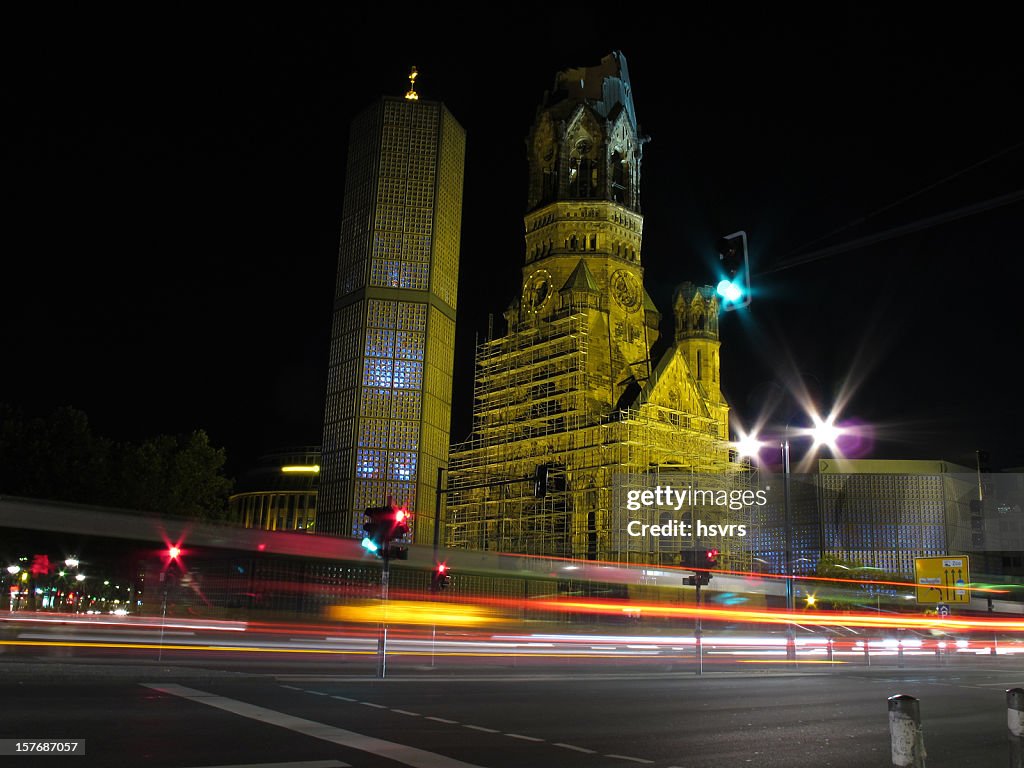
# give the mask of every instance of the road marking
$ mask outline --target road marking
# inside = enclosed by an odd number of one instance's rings
[[[305,692],[315,695],[323,696],[327,696],[328,695],[326,692],[322,692],[318,691],[309,690]]]
[[[282,684],[282,687],[292,690],[301,691],[304,689],[294,686]]]
[[[381,739],[232,699],[176,684],[144,684],[143,686],[169,695],[176,696],[262,722],[271,724],[329,742],[366,752],[417,768],[483,768],[477,765],[467,763],[443,755]]]
[[[588,754],[594,754],[597,752],[594,750],[588,749],[564,743],[555,743],[552,745],[559,747],[568,749]]]
[[[401,709],[393,708],[391,711],[402,714],[412,716],[420,716],[420,713],[418,713]]]
[[[615,754],[606,754],[605,757],[625,760],[639,763],[644,764],[653,764],[655,761],[633,757]]]
[[[523,735],[512,733],[505,733],[506,736],[513,738],[535,742],[543,742],[545,739]]]
[[[349,702],[353,702],[353,703],[357,701],[358,700],[353,698],[337,695],[335,695],[331,697],[333,698]]]
[[[490,733],[498,733],[501,731],[494,729],[473,725],[465,724],[463,727],[479,731]]]
[[[439,722],[447,724],[458,724],[458,721],[434,716],[426,716],[425,719]]]
[[[360,701],[359,704],[367,706],[382,709],[387,709],[386,705],[382,705],[370,702]]]
[[[331,759],[329,760],[323,760],[281,763],[239,764],[226,765],[218,766],[205,766],[202,768],[351,768],[350,764]]]

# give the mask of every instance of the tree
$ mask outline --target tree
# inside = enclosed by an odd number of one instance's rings
[[[86,414],[70,407],[60,407],[44,418],[26,418],[22,412],[8,405],[1,405],[0,410],[0,492],[23,496],[69,501],[95,502],[108,478],[108,464],[111,447],[110,441],[93,435]]]
[[[227,520],[227,499],[234,483],[223,474],[226,458],[224,450],[212,446],[205,431],[197,430],[186,436],[157,435],[137,445],[128,442],[116,443],[93,434],[85,414],[72,408],[58,408],[45,418],[28,418],[11,406],[0,404],[0,493],[37,498],[111,506],[207,521]]]

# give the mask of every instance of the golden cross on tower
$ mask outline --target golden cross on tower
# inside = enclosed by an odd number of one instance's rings
[[[405,95],[405,99],[410,100],[418,100],[418,95],[415,90],[415,81],[418,75],[416,67],[412,66],[410,73],[408,77],[410,82],[410,89]]]

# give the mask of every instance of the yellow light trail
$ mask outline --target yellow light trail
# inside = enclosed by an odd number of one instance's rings
[[[376,623],[384,622],[398,624],[455,626],[480,626],[505,622],[506,620],[496,616],[492,610],[481,606],[456,603],[446,604],[428,601],[395,601],[384,605],[379,600],[367,603],[333,606],[327,609],[327,616],[333,620],[353,622]]]
[[[576,611],[603,614],[620,614],[627,611],[649,616],[696,618],[724,621],[776,624],[787,624],[792,623],[816,626],[873,627],[944,629],[953,630],[990,630],[1024,631],[1024,620],[1009,620],[989,619],[979,620],[918,616],[907,614],[880,615],[876,614],[832,614],[819,611],[793,613],[735,609],[724,609],[656,604],[612,604],[605,602],[567,601],[534,601],[534,607],[556,611]]]

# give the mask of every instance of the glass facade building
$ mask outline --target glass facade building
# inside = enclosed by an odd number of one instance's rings
[[[326,396],[318,532],[338,536],[362,536],[363,510],[392,500],[414,511],[413,541],[431,541],[438,468],[446,465],[449,445],[465,138],[465,132],[442,103],[386,97],[360,114],[351,124]]]

